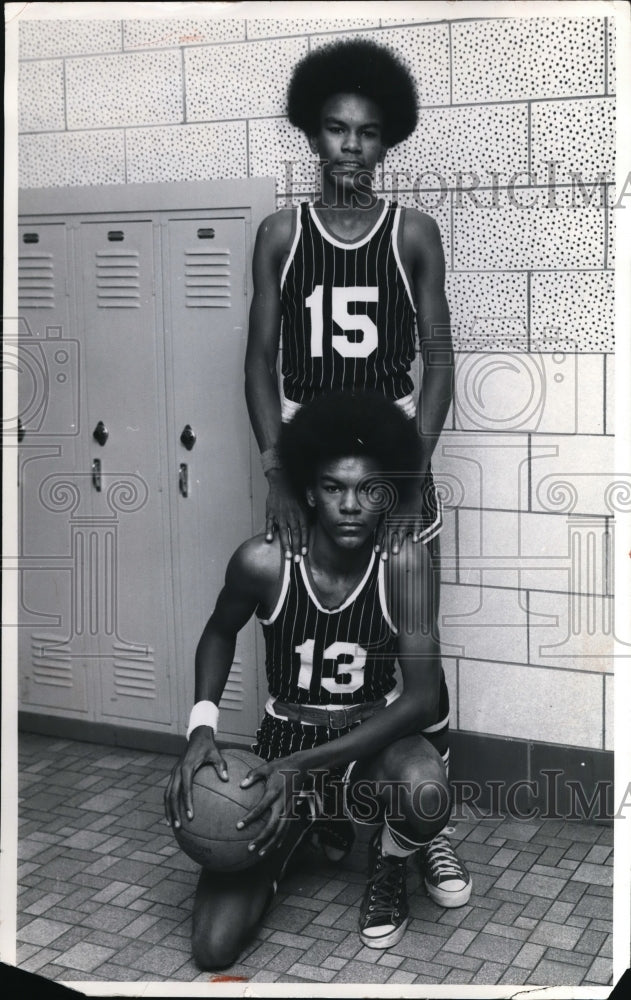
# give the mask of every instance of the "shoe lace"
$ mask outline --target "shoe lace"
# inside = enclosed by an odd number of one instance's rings
[[[404,890],[406,866],[407,859],[380,856],[375,865],[369,887],[368,910],[372,918],[389,917],[399,915],[398,905]]]
[[[439,836],[434,839],[425,849],[425,860],[430,868],[433,875],[437,876],[454,875],[460,877],[464,877],[464,871],[447,838]]]

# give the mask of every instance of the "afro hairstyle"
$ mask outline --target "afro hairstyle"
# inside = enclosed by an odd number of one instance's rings
[[[313,50],[295,66],[288,88],[287,109],[290,122],[312,137],[319,131],[321,110],[326,100],[335,94],[356,93],[371,99],[380,107],[383,117],[382,133],[384,143],[388,148],[402,142],[415,130],[418,117],[418,102],[415,84],[410,72],[404,63],[386,47],[364,40],[346,40]]]
[[[280,459],[292,485],[298,495],[303,497],[307,488],[314,485],[319,469],[323,464],[340,458],[367,456],[376,460],[382,471],[379,477],[380,483],[389,481],[395,494],[404,499],[411,494],[418,480],[421,452],[421,441],[416,428],[416,422],[406,417],[400,408],[380,392],[337,392],[323,394],[301,407],[291,421],[282,425],[278,443]]]

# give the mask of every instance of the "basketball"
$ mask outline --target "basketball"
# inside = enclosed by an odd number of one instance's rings
[[[180,847],[192,859],[205,868],[219,872],[237,872],[256,864],[260,859],[257,851],[248,852],[248,845],[263,828],[268,818],[267,813],[239,831],[235,826],[259,801],[265,791],[265,781],[260,781],[248,788],[241,788],[240,783],[249,772],[263,763],[259,756],[242,749],[227,749],[221,753],[227,765],[229,781],[225,782],[220,779],[212,765],[204,765],[195,774],[193,780],[193,819],[189,820],[183,809],[180,816],[182,826],[174,831]]]

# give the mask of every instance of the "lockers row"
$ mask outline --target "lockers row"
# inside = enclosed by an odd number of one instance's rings
[[[263,520],[255,455],[242,391],[252,234],[262,216],[273,209],[273,182],[260,181],[219,185],[147,186],[107,190],[116,211],[90,211],[86,194],[79,209],[58,204],[64,194],[37,192],[24,201],[19,232],[19,410],[20,702],[24,710],[181,733],[194,697],[194,649],[222,582],[225,565],[234,548]],[[253,623],[241,633],[222,705],[222,734],[246,737],[254,731],[259,716],[256,635]]]

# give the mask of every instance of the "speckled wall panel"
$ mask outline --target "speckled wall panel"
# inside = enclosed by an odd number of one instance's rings
[[[71,20],[34,20],[22,21],[19,26],[19,57],[23,59],[78,55],[122,50],[121,20],[73,19]]]
[[[19,164],[20,186],[25,188],[38,187],[125,183],[125,159],[123,130],[99,130],[94,132],[60,133],[21,136],[19,140]]]
[[[616,28],[614,18],[606,18],[607,26],[607,77],[606,81],[608,93],[615,94],[616,90]]]
[[[569,434],[603,434],[603,398],[604,367],[601,355],[579,355],[559,352],[546,354],[516,351],[505,353],[495,351],[491,353],[456,353],[455,429],[501,432],[531,432]]]
[[[277,176],[277,194],[313,192],[318,170],[318,160],[312,156],[306,139],[302,132],[289,124],[286,118],[251,119],[249,125],[250,176]]]
[[[631,474],[626,470],[615,470],[613,437],[581,435],[577,436],[533,435],[531,441],[531,467],[530,484],[522,483],[522,501],[524,505],[529,492],[532,510],[544,512],[604,516],[631,509]]]
[[[614,345],[614,272],[601,270],[590,272],[561,272],[533,274],[531,288],[531,328],[533,343],[540,349],[555,349],[594,352],[612,352]]]
[[[558,183],[569,182],[572,172],[579,172],[585,185],[604,174],[606,180],[614,180],[615,158],[615,98],[604,98],[557,102],[551,101],[533,103],[531,113],[532,169],[545,179],[547,171],[547,161],[557,160],[556,179]]]
[[[519,665],[484,662],[460,661],[460,725],[463,729],[509,737],[596,748],[602,748],[602,677],[570,671],[561,674],[557,671]]]
[[[284,114],[286,90],[293,65],[307,52],[307,40],[302,38],[290,38],[278,40],[185,49],[187,120],[224,119]]]
[[[520,18],[461,22],[452,24],[453,103],[471,103],[540,98],[591,96],[604,93],[604,43],[602,18]]]
[[[163,124],[182,121],[183,109],[181,59],[179,51],[155,51],[146,53],[136,53],[67,60],[66,64],[68,128],[105,128],[109,126]]]
[[[506,273],[468,274],[467,273],[447,273],[446,288],[452,323],[454,344],[456,349],[467,351],[525,350],[528,346],[527,311],[527,276],[524,272]]]
[[[614,602],[612,598],[590,595],[572,595],[532,591],[529,600],[530,663],[555,667],[560,671],[579,671],[586,681],[590,673],[611,673],[614,665],[613,653]],[[629,637],[628,614],[626,622],[616,622],[616,633],[621,640]],[[585,705],[589,705],[592,700],[585,696]]]
[[[129,129],[126,133],[127,163],[127,182],[155,182],[245,177],[247,173],[246,122],[237,121],[203,125],[187,125],[152,128]]]
[[[607,235],[605,251],[605,263],[607,268],[615,269],[615,252],[616,222],[618,210],[613,208],[622,191],[617,191],[616,187],[612,183],[607,190],[607,204],[606,215]],[[630,204],[626,197],[622,202],[622,206]],[[631,188],[627,183],[627,192],[631,194]]]
[[[461,208],[454,202],[454,268],[462,270],[521,270],[530,268],[551,269],[577,269],[598,268],[603,267],[604,211],[595,203],[584,206],[580,199],[576,199],[576,208],[571,207],[571,190],[558,187],[553,192],[556,207],[548,207],[548,189],[517,189],[511,203],[508,192],[498,190],[497,207],[492,204],[493,192],[475,192],[475,204],[466,194],[461,197]]]
[[[60,130],[65,128],[63,60],[46,60],[41,62],[27,62],[19,65],[19,131],[23,132]]]
[[[332,18],[259,18],[247,20],[247,39],[252,39],[293,35],[303,35],[327,31],[334,32],[357,27],[371,28],[379,25],[379,18]]]
[[[415,78],[421,105],[438,105],[449,104],[449,37],[447,24],[440,24],[369,32],[353,31],[335,38],[346,38],[363,37],[389,47],[407,63]],[[311,38],[311,48],[329,43],[332,39],[325,35],[316,35]]]
[[[217,17],[209,16],[205,18],[178,19],[174,18],[146,19],[132,19],[123,21],[123,45],[126,50],[169,47],[241,40],[245,39],[245,21],[239,18]]]
[[[442,186],[440,180],[427,171],[438,173],[446,186],[454,186],[457,171],[464,174],[472,171],[487,184],[491,183],[490,172],[497,172],[506,179],[516,171],[525,171],[528,166],[528,110],[525,104],[432,109],[421,110],[417,129],[410,138],[389,152],[387,160],[388,168],[407,173],[410,179],[404,186],[412,188],[416,184],[425,187]]]

